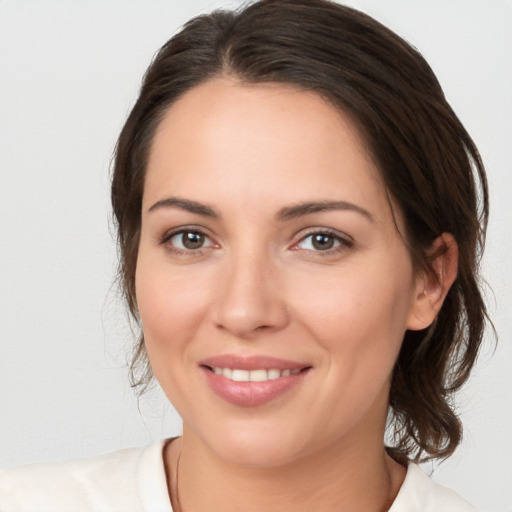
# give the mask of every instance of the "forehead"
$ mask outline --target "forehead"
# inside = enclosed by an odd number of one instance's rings
[[[228,79],[216,79],[191,89],[171,106],[158,127],[151,148],[147,171],[144,196],[144,202],[158,200],[160,195],[195,195],[194,199],[210,202],[219,193],[219,200],[225,199],[232,203],[239,199],[246,204],[252,200],[264,199],[267,204],[274,202],[296,202],[310,200],[349,200],[370,204],[374,207],[389,210],[379,173],[353,121],[317,94],[278,84],[247,84]]]

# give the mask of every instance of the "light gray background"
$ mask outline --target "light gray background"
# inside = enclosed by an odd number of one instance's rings
[[[126,355],[132,338],[113,283],[116,254],[109,228],[109,164],[116,137],[135,98],[142,75],[153,54],[189,17],[222,5],[237,6],[238,2],[195,0],[87,0],[0,0],[0,466],[94,455],[132,445],[142,445],[180,432],[180,419],[156,391],[137,404],[127,382]],[[418,47],[434,68],[452,105],[478,144],[488,169],[493,206],[484,269],[494,294],[489,293],[489,306],[501,341],[492,359],[492,343],[486,344],[472,379],[460,399],[460,410],[465,426],[465,440],[454,457],[434,470],[434,479],[457,490],[482,511],[512,511],[512,347],[510,342],[512,303],[512,206],[511,148],[512,140],[512,4],[511,0],[442,0],[428,1],[394,0],[357,0],[349,3],[382,21]]]

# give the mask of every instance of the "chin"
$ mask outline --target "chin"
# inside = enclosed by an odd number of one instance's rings
[[[289,447],[272,440],[266,439],[259,439],[250,441],[247,439],[231,439],[226,446],[222,447],[222,451],[218,451],[217,455],[222,458],[226,463],[240,467],[253,468],[264,468],[279,467],[287,464],[295,460],[296,456],[295,451]]]
[[[228,428],[210,430],[203,439],[210,449],[218,457],[228,464],[240,467],[255,468],[266,468],[284,466],[304,456],[306,439],[297,432],[290,432],[289,425],[285,429],[262,425],[249,425],[246,421],[245,424]]]

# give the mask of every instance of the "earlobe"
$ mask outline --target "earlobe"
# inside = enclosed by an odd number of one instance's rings
[[[451,233],[442,233],[434,242],[429,251],[429,263],[431,272],[424,272],[417,278],[415,294],[408,319],[407,330],[420,330],[429,327],[437,316],[448,292],[457,277],[458,265],[458,247],[455,239]]]

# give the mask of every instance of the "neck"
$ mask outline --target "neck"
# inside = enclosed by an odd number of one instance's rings
[[[193,434],[185,431],[183,436],[169,445],[165,455],[173,504],[176,512],[192,512],[208,510],[222,510],[226,512],[254,512],[263,510],[304,512],[313,510],[344,512],[381,512],[389,509],[405,476],[405,469],[387,456],[381,443],[333,447],[316,453],[290,464],[267,468],[251,468],[237,466],[223,460],[201,443]]]

